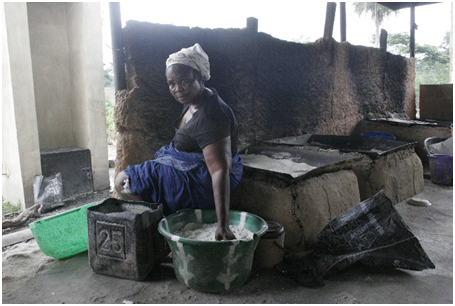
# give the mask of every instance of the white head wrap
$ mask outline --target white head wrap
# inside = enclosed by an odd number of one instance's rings
[[[170,55],[166,62],[166,68],[174,64],[182,64],[193,68],[200,72],[204,81],[208,81],[210,78],[210,67],[208,55],[206,54],[198,43],[193,46],[188,48],[184,48],[177,52]]]

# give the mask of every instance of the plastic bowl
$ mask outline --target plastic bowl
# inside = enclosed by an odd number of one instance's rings
[[[98,203],[92,203],[66,212],[61,214],[33,222],[29,226],[42,252],[47,255],[59,259],[69,257],[85,251],[88,249],[88,242],[87,219],[86,212],[87,208],[95,205]]]
[[[430,171],[431,177],[431,182],[436,184],[447,185],[453,185],[453,155],[442,155],[434,154],[428,156],[429,160]]]
[[[165,237],[172,251],[174,270],[177,278],[187,286],[193,289],[206,292],[222,292],[240,286],[248,279],[252,266],[254,252],[261,236],[267,232],[268,227],[266,221],[251,213],[230,210],[230,224],[244,228],[253,232],[253,239],[249,241],[234,240],[230,241],[201,241],[179,237],[173,234],[188,223],[203,223],[208,224],[217,222],[216,212],[212,209],[184,209],[161,220],[158,227],[159,232]]]
[[[396,140],[396,138],[394,135],[384,132],[365,132],[361,134],[361,136],[370,138],[383,139]]]

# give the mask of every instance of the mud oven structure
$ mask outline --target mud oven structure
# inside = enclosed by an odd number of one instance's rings
[[[264,142],[259,145],[249,146],[243,150],[241,155],[244,160],[244,172],[241,183],[233,199],[232,208],[250,212],[283,225],[286,232],[285,247],[295,252],[299,252],[311,249],[319,233],[330,221],[362,201],[373,196],[382,189],[395,204],[423,191],[424,186],[422,162],[415,152],[413,143],[382,139],[375,139],[359,136],[304,135],[296,137],[290,137]]]
[[[415,115],[414,60],[391,54],[382,50],[322,39],[306,44],[287,42],[247,29],[203,29],[129,21],[122,30],[126,62],[127,89],[116,93],[115,120],[118,132],[116,174],[128,166],[153,159],[154,154],[160,147],[169,143],[175,134],[171,122],[180,115],[181,107],[170,94],[164,76],[166,58],[182,48],[199,43],[209,56],[212,77],[205,85],[216,89],[221,97],[233,110],[239,123],[239,139],[245,164],[242,182],[232,198],[231,208],[250,212],[283,225],[286,231],[285,248],[298,252],[310,249],[321,229],[332,220],[355,205],[382,190],[396,203],[417,194],[423,190],[423,170],[421,158],[416,154],[415,147],[423,145],[405,137],[389,140],[360,137],[367,119],[397,117],[412,119]],[[380,126],[370,131],[381,131]]]

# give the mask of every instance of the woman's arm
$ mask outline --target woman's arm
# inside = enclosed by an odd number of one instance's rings
[[[211,176],[217,217],[218,221],[218,226],[216,232],[216,240],[231,240],[236,238],[229,228],[230,193],[230,174],[232,166],[231,145],[231,140],[229,136],[207,146],[203,150],[204,158]]]

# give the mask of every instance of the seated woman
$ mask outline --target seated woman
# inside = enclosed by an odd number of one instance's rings
[[[173,124],[177,132],[170,144],[161,148],[155,155],[155,159],[139,165],[129,166],[116,177],[115,188],[122,199],[159,203],[163,203],[165,215],[187,208],[216,208],[217,220],[216,240],[230,240],[236,238],[229,228],[230,196],[240,182],[244,164],[237,153],[238,131],[238,124],[232,110],[218,95],[215,89],[206,88],[204,84],[210,77],[210,68],[207,54],[202,49],[199,44],[195,45],[170,55],[166,62],[166,70],[165,74],[170,92],[184,107],[180,116]]]

